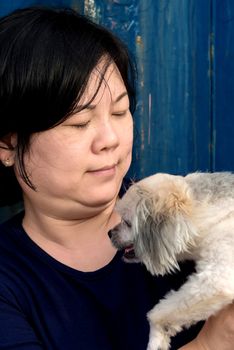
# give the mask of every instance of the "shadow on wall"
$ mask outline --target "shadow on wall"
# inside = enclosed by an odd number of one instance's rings
[[[5,221],[11,217],[15,215],[21,211],[23,210],[23,203],[22,202],[15,204],[16,205],[1,207],[0,210],[0,223],[1,223]]]

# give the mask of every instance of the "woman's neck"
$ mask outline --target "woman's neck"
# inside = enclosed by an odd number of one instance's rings
[[[30,238],[41,248],[54,258],[66,265],[81,271],[93,271],[101,268],[109,263],[112,259],[116,252],[109,239],[108,234],[109,230],[119,223],[120,219],[119,215],[113,211],[113,205],[110,206],[91,217],[85,219],[67,220],[46,216],[41,213],[28,212],[26,206],[25,216],[23,220],[23,227]]]

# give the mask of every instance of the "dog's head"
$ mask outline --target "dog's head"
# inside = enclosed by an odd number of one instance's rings
[[[110,231],[110,235],[112,242],[117,249],[125,249],[124,257],[126,261],[139,261],[143,262],[149,271],[153,274],[161,275],[179,268],[177,260],[179,256],[188,251],[190,246],[194,244],[194,239],[197,234],[193,220],[195,213],[195,204],[189,187],[183,177],[164,174],[156,174],[141,181],[131,186],[130,188],[118,203],[116,208],[122,218],[122,222]]]

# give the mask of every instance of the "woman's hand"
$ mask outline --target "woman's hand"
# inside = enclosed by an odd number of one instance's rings
[[[196,338],[190,343],[179,349],[182,350],[234,350],[234,304],[231,304],[222,310],[215,316],[210,317],[206,322],[202,329]]]

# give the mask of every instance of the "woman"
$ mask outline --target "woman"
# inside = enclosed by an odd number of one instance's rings
[[[0,151],[2,186],[7,199],[22,192],[25,211],[0,227],[0,349],[39,349],[142,350],[147,348],[149,327],[146,318],[147,311],[171,288],[177,288],[186,276],[186,270],[183,266],[181,274],[164,278],[152,278],[142,265],[123,263],[120,252],[116,252],[109,240],[108,231],[121,220],[113,210],[123,178],[130,166],[133,134],[132,112],[134,108],[134,67],[131,63],[127,50],[121,42],[105,29],[70,10],[57,10],[38,8],[31,8],[18,11],[0,20],[0,114],[1,118]],[[219,326],[220,318],[228,319],[233,313],[228,309],[211,324],[210,320],[196,338],[199,326],[182,333],[173,340],[172,349],[177,349],[184,345],[183,349],[213,349],[211,339],[217,345],[223,334],[223,325]],[[219,350],[232,348],[229,331],[226,348],[218,346]]]

